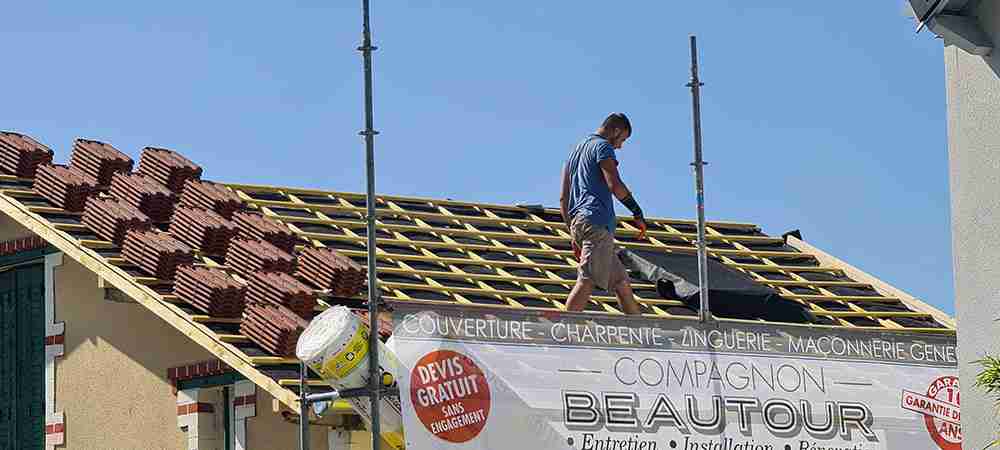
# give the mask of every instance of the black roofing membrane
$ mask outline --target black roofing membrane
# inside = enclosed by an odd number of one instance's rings
[[[756,282],[745,274],[716,261],[710,259],[708,266],[710,309],[713,315],[720,317],[743,319],[760,319],[777,322],[808,323],[814,320],[807,307],[795,301],[783,298],[775,290]],[[700,293],[698,285],[698,263],[695,255],[639,250],[620,250],[619,255],[626,267],[639,273],[646,280],[655,284],[662,298],[679,298],[692,309],[698,309]]]

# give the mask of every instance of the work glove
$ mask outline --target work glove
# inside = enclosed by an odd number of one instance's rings
[[[646,231],[647,233],[647,225],[644,220],[644,217],[640,216],[635,217],[636,226],[639,230],[638,239],[641,240],[646,240],[647,238]]]

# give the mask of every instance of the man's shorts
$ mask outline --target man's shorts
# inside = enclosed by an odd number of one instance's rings
[[[572,219],[570,226],[570,231],[572,238],[581,251],[581,259],[578,271],[578,280],[591,280],[597,286],[606,290],[611,290],[621,282],[627,279],[626,269],[617,256],[617,251],[612,234],[604,226],[596,226],[580,215]]]

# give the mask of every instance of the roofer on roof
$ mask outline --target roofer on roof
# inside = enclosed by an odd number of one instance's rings
[[[615,215],[612,194],[631,211],[640,230],[640,239],[644,239],[646,228],[642,211],[629,190],[620,178],[617,167],[618,163],[615,153],[631,135],[632,129],[629,119],[622,113],[613,113],[607,117],[599,128],[576,145],[563,169],[560,205],[562,216],[569,229],[579,264],[577,281],[568,298],[567,307],[568,311],[582,311],[589,301],[594,285],[615,293],[624,312],[631,314],[640,314],[640,309],[634,297],[625,268],[618,258],[614,243]]]

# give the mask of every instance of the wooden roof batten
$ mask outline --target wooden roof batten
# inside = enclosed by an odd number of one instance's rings
[[[416,276],[426,284],[414,284],[389,281],[380,283],[390,297],[430,305],[438,301],[410,298],[403,289],[426,289],[454,296],[445,303],[502,308],[538,309],[518,303],[520,298],[543,300],[559,311],[566,295],[537,289],[542,285],[573,285],[561,272],[576,269],[570,252],[556,246],[569,240],[563,224],[544,219],[551,211],[513,206],[396,196],[379,196],[378,218],[409,217],[412,226],[379,222],[390,238],[378,237],[378,258],[395,264],[381,273]],[[807,304],[816,314],[832,317],[837,325],[798,325],[810,327],[921,333],[954,333],[954,321],[943,313],[897,289],[793,237],[785,248],[783,239],[763,235],[757,225],[738,222],[709,222],[709,240],[719,246],[708,251],[727,265],[750,275],[758,282],[777,288],[782,296]],[[0,189],[0,210],[97,274],[103,281],[127,294],[293,410],[298,410],[297,393],[289,389],[299,381],[269,376],[265,371],[298,362],[293,358],[270,356],[250,356],[234,346],[247,343],[247,336],[213,331],[207,327],[212,324],[231,324],[237,321],[180,310],[185,301],[172,294],[160,293],[152,289],[164,280],[125,272],[126,261],[118,256],[97,253],[114,247],[109,241],[74,237],[73,232],[87,232],[87,226],[49,221],[44,215],[80,216],[30,200],[38,195],[28,188]],[[246,203],[285,224],[302,239],[300,245],[324,246],[323,242],[363,243],[365,239],[349,228],[362,225],[360,218],[365,210],[349,203],[365,197],[358,194],[240,184],[228,184]],[[638,231],[628,223],[621,224],[622,246],[685,253],[693,251],[691,232],[682,232],[695,222],[669,219],[650,219],[662,229],[652,230],[650,243],[628,242]],[[666,306],[684,306],[679,300],[641,298],[651,317],[690,320],[695,318],[666,312]],[[852,302],[901,302],[915,311],[866,311]],[[919,318],[932,317],[947,328],[901,327],[892,318]],[[871,285],[879,296],[839,296],[826,289],[840,287],[864,288]],[[597,313],[619,314],[615,298],[596,296]],[[798,274],[812,272],[851,277],[852,281],[811,281]],[[334,227],[344,234],[317,233],[296,227],[295,222]],[[825,310],[812,302],[839,301],[851,309],[844,311]],[[465,297],[470,295],[503,299],[500,305],[477,304]],[[872,318],[882,326],[855,326],[844,318]],[[496,271],[496,275],[465,272],[464,265],[480,265]],[[395,254],[380,248],[385,244],[413,249],[416,254]],[[819,265],[788,265],[788,259],[815,258]],[[281,213],[280,207],[310,212],[313,216],[303,217]],[[414,265],[418,262],[440,264],[449,272],[441,272]],[[358,222],[326,216],[334,213],[359,214]],[[441,241],[426,241],[406,236],[414,232],[436,236]],[[440,280],[467,280],[477,287],[450,286]],[[522,290],[489,286],[490,281],[508,281]],[[796,294],[787,287],[813,288],[819,294]],[[483,257],[490,252],[506,253],[513,258],[499,260]],[[348,257],[361,257],[365,251],[336,249]],[[198,264],[225,268],[207,257],[200,257]],[[779,273],[788,280],[770,280],[759,273]],[[451,238],[483,239],[484,244],[467,244]],[[532,276],[512,275],[518,269],[537,270]],[[278,194],[290,201],[269,200],[265,193]],[[482,215],[458,215],[464,207]],[[535,245],[529,248],[506,245],[515,242]],[[32,181],[0,175],[0,180]],[[412,210],[414,204],[435,213]],[[528,218],[501,218],[500,213]],[[530,230],[543,230],[554,234],[535,234]],[[329,306],[321,301],[317,311]],[[436,256],[446,250],[452,256]],[[441,228],[441,223],[458,228]],[[780,250],[765,249],[776,245]],[[635,285],[648,290],[649,285]]]

